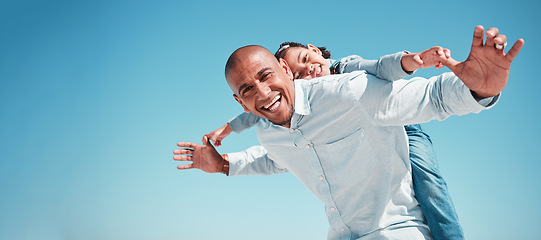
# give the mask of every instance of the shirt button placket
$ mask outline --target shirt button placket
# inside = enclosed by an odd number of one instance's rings
[[[325,176],[322,171],[318,177],[321,182],[320,182],[323,194],[326,195],[327,200],[323,201],[329,206],[329,218],[334,220],[330,221],[335,223],[331,225],[334,225],[335,229],[340,229],[341,232],[345,233],[346,228],[342,227],[343,225],[339,212],[336,208],[329,191],[329,186]],[[295,146],[300,147],[304,145],[304,148],[309,151],[313,148],[312,144],[304,138],[300,130],[294,128],[290,128],[289,131],[293,139]],[[316,155],[316,162],[313,162],[315,165],[321,167],[319,160]],[[347,233],[345,236],[349,236]],[[338,227],[337,225],[338,222]]]

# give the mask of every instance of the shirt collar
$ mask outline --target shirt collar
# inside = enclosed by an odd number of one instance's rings
[[[312,112],[311,111],[310,105],[308,99],[308,94],[305,87],[308,82],[307,81],[307,80],[298,79],[294,81],[295,85],[295,103],[294,107],[295,109],[295,113],[302,115],[308,115]]]

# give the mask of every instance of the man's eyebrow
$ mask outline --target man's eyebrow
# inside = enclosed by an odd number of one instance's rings
[[[268,67],[266,67],[262,69],[256,74],[257,79],[260,79],[264,72],[272,68]]]
[[[244,84],[240,86],[238,92],[239,96],[243,96],[241,94],[241,91],[245,88],[249,86],[247,85],[249,84],[245,83]]]
[[[271,69],[270,67],[266,67],[262,69],[256,74],[256,78],[259,79],[262,77],[260,76],[264,74],[263,73]],[[247,83],[245,83],[243,84],[239,87],[238,93],[239,95],[240,96],[243,89],[249,86],[249,84]]]
[[[301,62],[301,59],[300,61],[302,52],[303,51],[299,51],[298,58],[297,60],[299,61],[297,62]]]

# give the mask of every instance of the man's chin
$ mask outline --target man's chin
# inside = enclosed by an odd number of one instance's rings
[[[291,120],[291,118],[288,118],[290,119],[280,122],[268,120],[272,123],[276,125],[282,126],[286,126],[290,124]]]
[[[288,116],[281,119],[272,119],[274,120],[268,119],[271,123],[272,123],[276,125],[283,126],[288,126],[290,125],[293,114],[293,110],[292,110],[286,115]]]

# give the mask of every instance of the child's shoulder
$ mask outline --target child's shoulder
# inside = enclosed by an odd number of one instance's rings
[[[308,80],[302,79],[295,79],[295,85],[300,87],[314,89],[321,87],[321,89],[327,89],[332,86],[340,85],[347,81],[355,78],[361,75],[367,75],[366,70],[360,70],[347,73],[333,74]]]
[[[355,60],[362,59],[362,57],[358,55],[349,55],[351,56],[347,56],[340,59],[340,62],[345,63]]]

